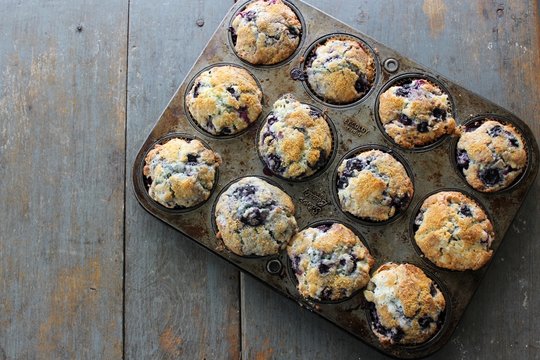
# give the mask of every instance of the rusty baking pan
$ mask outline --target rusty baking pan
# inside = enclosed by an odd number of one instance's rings
[[[311,6],[300,1],[287,2],[298,15],[303,25],[300,44],[294,55],[286,61],[273,66],[252,66],[236,56],[228,29],[234,16],[245,7],[247,3],[238,3],[231,8],[169,103],[137,154],[133,168],[133,182],[136,197],[144,209],[216,255],[220,256],[302,306],[314,312],[384,353],[399,358],[416,358],[426,356],[440,349],[450,338],[487,269],[460,272],[441,269],[424,259],[411,237],[416,213],[426,196],[438,190],[455,189],[466,193],[480,204],[492,220],[495,234],[492,249],[496,251],[536,176],[538,169],[538,146],[528,126],[508,111],[441,76],[428,68],[404,57],[395,51]],[[255,257],[240,257],[226,249],[217,237],[213,221],[213,209],[218,195],[231,181],[247,175],[260,176],[277,185],[291,196],[296,206],[296,218],[300,230],[312,224],[336,221],[344,223],[361,236],[376,261],[372,271],[385,262],[406,262],[416,265],[439,284],[447,303],[444,322],[435,336],[422,345],[410,346],[398,345],[382,346],[370,328],[371,322],[362,290],[341,302],[317,302],[301,297],[296,288],[296,282],[285,250],[275,256]],[[377,110],[379,94],[391,84],[411,76],[421,76],[435,82],[450,95],[455,120],[460,124],[470,123],[483,113],[514,125],[522,134],[527,145],[528,163],[523,175],[508,189],[494,193],[477,192],[468,185],[457,168],[455,158],[457,139],[448,137],[420,150],[406,150],[396,145],[381,128]],[[259,157],[256,144],[260,124],[271,111],[272,103],[285,93],[292,93],[298,100],[322,111],[334,130],[334,151],[327,166],[317,175],[301,181],[288,181],[268,173]],[[392,221],[375,224],[360,220],[341,211],[335,192],[336,169],[342,159],[355,151],[367,147],[387,149],[404,163],[414,183],[414,194],[408,207]],[[223,162],[210,198],[200,206],[188,209],[172,210],[158,204],[149,197],[147,190],[148,183],[143,174],[145,156],[154,145],[174,136],[199,139],[222,156]],[[257,123],[238,135],[221,137],[211,136],[196,125],[185,107],[185,97],[195,77],[204,69],[217,64],[229,64],[245,68],[256,78],[263,92],[263,112]],[[359,101],[346,106],[326,103],[313,94],[303,76],[305,61],[315,43],[335,32],[357,38],[372,52],[376,60],[376,79],[370,92]]]

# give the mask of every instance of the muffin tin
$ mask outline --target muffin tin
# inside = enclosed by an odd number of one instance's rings
[[[298,14],[303,26],[299,48],[290,59],[272,66],[253,66],[239,59],[235,54],[228,29],[232,18],[245,6],[246,2],[235,4],[226,16],[162,114],[136,156],[132,172],[135,195],[142,206],[150,213],[209,250],[262,281],[283,295],[321,316],[384,353],[401,358],[424,357],[440,349],[450,338],[487,269],[459,272],[438,268],[424,260],[412,240],[411,227],[417,210],[427,195],[436,191],[452,189],[464,192],[477,201],[494,222],[495,239],[491,248],[496,251],[537,174],[539,153],[536,141],[528,126],[508,111],[444,78],[433,71],[402,56],[398,53],[303,2],[286,2]],[[447,301],[445,319],[439,332],[425,343],[413,346],[382,346],[371,331],[368,305],[361,291],[340,302],[318,302],[302,298],[296,290],[296,281],[285,250],[275,256],[255,257],[240,257],[227,250],[216,235],[213,225],[213,208],[219,193],[232,181],[247,175],[259,176],[276,184],[292,197],[296,207],[296,218],[300,230],[314,223],[340,221],[359,234],[376,261],[373,271],[385,262],[409,262],[419,267],[440,286]],[[461,124],[479,116],[488,115],[515,125],[521,132],[527,144],[528,164],[522,176],[510,188],[494,193],[482,193],[474,190],[466,182],[458,169],[454,158],[457,139],[446,137],[429,146],[410,150],[403,149],[388,139],[377,120],[377,97],[389,82],[416,75],[424,76],[435,80],[447,91],[452,101],[456,121]],[[285,93],[292,93],[298,100],[323,110],[334,132],[334,151],[327,165],[315,175],[299,181],[288,181],[272,175],[260,160],[257,149],[258,129],[265,116],[269,115],[273,102]],[[389,222],[371,223],[346,215],[340,208],[335,193],[335,174],[340,162],[349,152],[361,147],[388,148],[405,164],[414,184],[414,195],[407,209]],[[199,139],[224,158],[212,194],[206,202],[194,208],[178,210],[164,208],[149,197],[143,173],[145,155],[154,145],[174,136]],[[225,63],[245,68],[258,80],[263,92],[263,115],[245,131],[239,134],[220,137],[210,135],[191,122],[184,100],[194,78],[203,70],[213,65]],[[334,32],[360,38],[376,55],[377,76],[372,90],[359,101],[347,106],[327,104],[311,93],[303,75],[304,60],[314,43]]]

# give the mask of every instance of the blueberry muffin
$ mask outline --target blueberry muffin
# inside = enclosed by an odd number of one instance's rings
[[[370,270],[374,263],[374,259],[358,237],[349,229],[340,223],[333,223],[305,229],[295,235],[287,248],[288,255],[298,282],[298,290],[302,296],[316,300],[331,301],[341,300],[350,296],[356,291],[362,288],[368,283]]]
[[[302,29],[301,23],[292,9],[280,0],[258,0],[250,3],[243,10],[237,14],[232,23],[230,29],[235,50],[238,56],[249,63],[256,65],[272,65],[285,60],[293,54],[299,45]]]
[[[493,252],[490,248],[494,235],[492,224],[481,207],[476,202],[459,192],[440,192],[430,196],[423,203],[415,220],[415,233],[414,238],[416,243],[427,259],[440,267],[452,270],[476,270],[484,266],[490,259]]]
[[[440,328],[444,318],[446,303],[443,295],[434,281],[427,277],[421,269],[411,264],[386,263],[375,271],[364,293],[366,299],[369,303],[373,331],[383,345],[391,345],[395,344],[410,345],[423,343],[432,337]]]
[[[446,134],[453,134],[456,130],[456,123],[451,110],[451,106],[448,96],[436,85],[424,79],[413,79],[401,85],[392,86],[379,97],[379,116],[386,133],[399,145],[405,148],[412,148],[426,146],[436,141]]]
[[[297,224],[294,216],[295,208],[291,199],[285,192],[261,179],[256,177],[246,177],[234,183],[219,197],[215,210],[215,220],[218,230],[217,236],[222,239],[226,247],[236,254],[242,256],[263,256],[275,254],[284,249],[297,230]]]
[[[386,221],[407,207],[413,195],[413,185],[403,165],[390,154],[377,150],[370,150],[362,152],[351,158],[343,160],[338,168],[337,181],[337,192],[342,210],[360,218],[370,221]]]
[[[512,184],[525,169],[527,162],[527,153],[522,135],[512,126],[504,124],[487,118],[479,127],[464,127],[457,145],[457,163],[459,168],[463,173],[467,181],[474,189],[484,192],[493,192],[505,189]]]
[[[363,97],[370,90],[374,83],[376,71],[375,66],[375,61],[370,51],[366,50],[363,45],[353,39],[339,36],[330,38],[316,47],[308,57],[306,64],[306,71],[308,84],[318,97],[327,102],[335,104],[346,104],[351,103]]]
[[[186,98],[186,105],[190,113],[199,126],[211,134],[216,135],[228,135],[240,132],[256,121],[262,110],[262,93],[256,81],[250,73],[241,68],[233,66],[215,66],[199,75],[194,82]]]
[[[150,183],[148,191],[150,197],[157,202],[168,208],[186,208],[194,206],[208,199],[215,182],[216,171],[222,161],[218,154],[208,149],[198,140],[174,138],[163,144],[158,144],[147,154],[143,171],[144,176],[148,178]]]
[[[260,132],[258,148],[262,159],[272,172],[285,178],[296,179],[312,175],[326,164],[332,152],[332,135],[328,124],[323,115],[318,111],[305,104],[301,103],[289,94],[280,98],[274,103],[272,112],[267,118]]]

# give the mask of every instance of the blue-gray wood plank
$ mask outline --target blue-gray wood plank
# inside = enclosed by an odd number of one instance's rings
[[[385,358],[371,348],[237,271],[143,211],[133,198],[129,174],[135,152],[233,1],[188,0],[166,1],[129,0],[102,2],[97,7],[82,1],[9,1],[3,2],[0,17],[0,206],[0,359],[144,358],[173,359],[218,359]],[[368,1],[308,0],[313,5],[514,112],[530,125],[539,140],[540,136],[539,5],[538,0],[478,0]],[[450,343],[433,358],[507,358],[540,359],[540,277],[536,271],[540,254],[539,204],[540,184],[538,179]],[[122,264],[125,256],[125,285],[123,289]]]
[[[122,299],[125,135],[127,11],[129,6],[125,0],[108,1],[96,6],[84,1],[9,1],[2,1],[0,15],[0,170],[0,359],[117,359],[122,357]]]

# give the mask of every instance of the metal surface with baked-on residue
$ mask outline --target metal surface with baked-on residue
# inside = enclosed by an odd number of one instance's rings
[[[318,314],[383,352],[401,358],[415,358],[425,356],[438,350],[447,342],[487,269],[461,272],[448,271],[435,267],[420,256],[411,239],[412,221],[420,204],[428,194],[441,189],[456,189],[467,193],[483,206],[494,223],[496,237],[491,247],[496,251],[537,174],[538,166],[538,147],[529,128],[511,113],[440,76],[427,68],[407,59],[385,46],[314,8],[299,1],[290,4],[303,19],[303,32],[299,49],[288,62],[269,67],[258,67],[244,63],[234,54],[228,29],[231,19],[246,3],[236,4],[229,12],[161,116],[137,155],[132,172],[136,197],[147,211],[180,231],[212,252],[224,258],[305,307]],[[336,220],[346,224],[361,234],[376,260],[375,268],[387,261],[412,263],[420,267],[439,284],[447,299],[447,312],[442,327],[436,336],[423,345],[382,347],[371,331],[362,291],[339,303],[315,303],[299,296],[286,254],[258,258],[237,256],[227,250],[216,236],[212,221],[212,210],[218,195],[232,180],[245,175],[267,176],[258,155],[256,143],[258,125],[271,110],[272,103],[284,93],[293,93],[297,99],[323,110],[336,131],[334,139],[337,145],[329,164],[320,175],[293,182],[274,176],[269,178],[294,198],[297,209],[296,216],[300,229],[318,221]],[[448,91],[452,99],[455,117],[460,124],[481,114],[494,114],[514,124],[523,134],[527,144],[528,164],[524,175],[510,189],[492,194],[480,193],[469,187],[457,170],[453,158],[456,140],[448,137],[422,150],[403,150],[387,138],[377,123],[376,110],[378,95],[388,82],[397,77],[406,77],[411,74],[432,78]],[[388,148],[404,161],[413,177],[415,192],[409,207],[394,221],[378,225],[370,224],[345,215],[339,208],[333,189],[335,171],[341,159],[353,149],[368,145]],[[222,156],[224,164],[220,167],[218,181],[210,198],[204,204],[188,211],[171,211],[157,204],[148,196],[143,175],[144,157],[154,144],[175,133],[201,139]],[[245,67],[258,79],[263,92],[263,113],[258,122],[239,135],[220,138],[210,136],[191,122],[183,101],[190,85],[197,73],[209,66],[224,63]],[[326,104],[311,94],[309,88],[302,79],[303,60],[311,45],[319,39],[333,33],[342,33],[358,37],[374,52],[377,62],[377,76],[373,89],[363,100],[348,106],[338,106]]]

